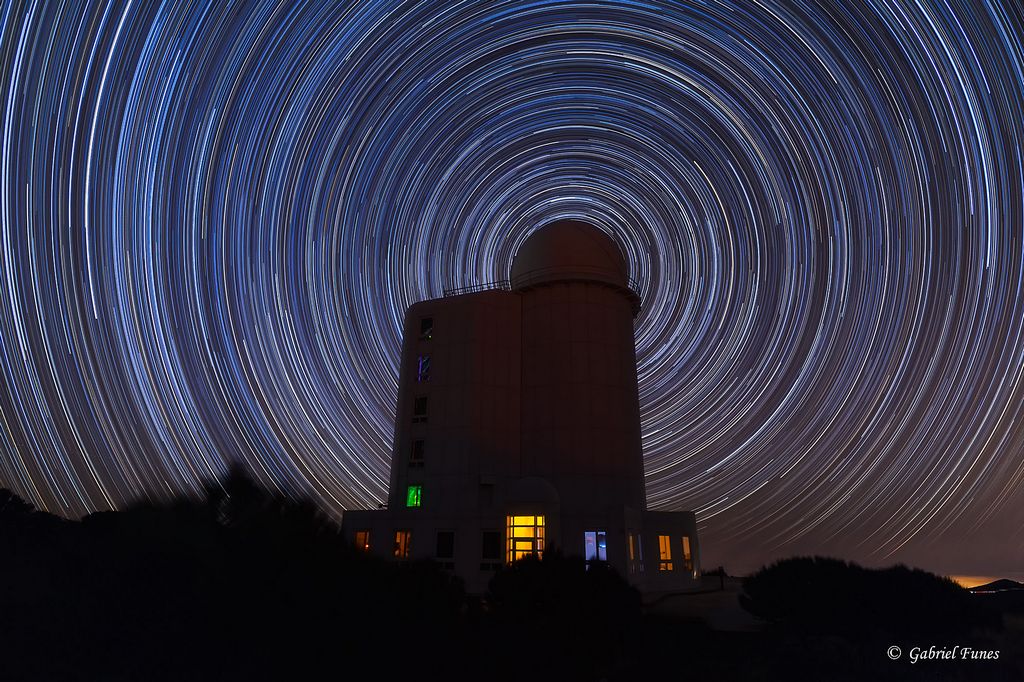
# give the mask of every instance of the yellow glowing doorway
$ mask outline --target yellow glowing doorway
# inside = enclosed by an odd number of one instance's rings
[[[529,555],[541,555],[544,549],[545,527],[545,516],[509,515],[507,519],[507,559],[509,563]]]

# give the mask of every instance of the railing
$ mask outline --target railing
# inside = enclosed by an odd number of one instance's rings
[[[505,279],[473,285],[455,288],[443,288],[443,297],[450,297],[486,291],[497,290],[511,291],[513,287],[511,280]],[[537,283],[549,282],[546,276],[551,269],[540,269],[531,271],[516,278],[517,288],[525,288]],[[639,310],[641,290],[637,281],[631,276],[627,278],[626,286],[632,295],[634,308],[634,313]],[[595,270],[593,274],[604,274],[605,270]],[[579,268],[579,273],[585,273],[589,268]],[[598,279],[593,281],[601,282],[605,280]],[[611,281],[606,284],[613,284]],[[564,268],[555,268],[561,270]]]
[[[567,280],[590,279],[589,277],[578,277],[587,274],[601,275],[594,280],[609,283],[614,283],[606,278],[608,271],[602,268],[591,268],[584,266],[579,266],[568,268],[561,266],[556,267],[532,270],[516,278],[516,288],[525,288],[535,284],[549,282],[548,276],[551,271],[565,272],[563,271],[570,270]],[[489,290],[510,290],[514,287],[510,279],[504,279],[485,283],[456,288],[443,288],[444,297]],[[626,283],[627,288],[638,294],[640,290],[638,281],[629,276]]]
[[[443,297],[455,296],[491,290],[504,290],[508,291],[512,289],[510,280],[499,280],[497,281],[450,289],[447,288],[443,289]]]

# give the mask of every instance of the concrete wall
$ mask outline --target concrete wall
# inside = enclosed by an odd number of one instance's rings
[[[524,475],[543,476],[553,483],[560,495],[564,508],[584,513],[603,514],[626,507],[645,509],[645,498],[632,306],[630,300],[619,290],[599,283],[578,281],[547,284],[522,291],[522,458]]]

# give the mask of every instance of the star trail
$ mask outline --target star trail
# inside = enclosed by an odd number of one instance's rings
[[[980,539],[1007,571],[1024,565],[1024,413],[1024,163],[1024,17],[1015,3],[857,2],[408,2],[15,2],[3,6],[0,102],[0,481],[43,509],[69,516],[195,491],[239,460],[267,487],[317,499],[331,514],[385,500],[405,307],[453,288],[507,279],[514,251],[532,231],[556,218],[584,218],[612,234],[626,253],[645,305],[635,324],[649,500],[652,508],[696,510],[710,559],[825,550],[859,560],[961,565],[946,540]]]

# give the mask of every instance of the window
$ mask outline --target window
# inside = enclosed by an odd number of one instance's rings
[[[500,532],[496,530],[484,530],[482,534],[481,554],[482,560],[480,567],[481,570],[495,570],[501,566],[501,543]]]
[[[423,439],[413,440],[409,458],[409,467],[423,467],[424,463],[424,455],[425,443]]]
[[[409,485],[407,489],[406,504],[407,508],[421,507],[422,501],[422,485]]]
[[[441,563],[442,567],[450,569],[454,568],[454,555],[455,535],[455,531],[438,531],[436,538],[436,558]]]
[[[427,423],[427,396],[417,396],[414,400],[414,406],[412,422],[415,423]]]
[[[395,531],[393,553],[395,558],[400,559],[408,559],[411,554],[411,531],[404,530]]]
[[[671,538],[666,535],[658,535],[659,549],[659,571],[673,571],[673,566],[671,552]]]
[[[641,536],[638,534],[628,534],[628,554],[629,562],[628,567],[630,573],[640,573],[644,572],[643,552],[641,541]]]
[[[430,372],[431,356],[428,354],[418,355],[417,364],[417,382],[425,382],[430,380]]]
[[[683,566],[684,570],[692,572],[693,570],[693,562],[691,550],[690,536],[682,536],[683,562]]]
[[[361,530],[355,532],[355,545],[358,550],[363,551],[370,551],[370,530]]]
[[[419,339],[421,340],[428,341],[432,339],[432,335],[433,321],[431,317],[420,318],[420,328]]]
[[[518,560],[529,555],[541,555],[544,548],[544,516],[534,516],[530,515],[518,516],[509,515],[507,519],[507,562]]]
[[[606,531],[585,531],[585,561],[607,561]]]

